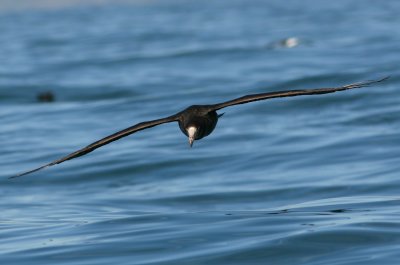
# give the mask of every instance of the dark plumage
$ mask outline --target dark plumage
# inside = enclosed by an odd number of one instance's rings
[[[190,147],[195,140],[199,140],[207,136],[214,130],[219,118],[223,114],[217,114],[217,111],[223,108],[235,105],[243,104],[251,102],[274,98],[298,96],[303,95],[313,95],[324,94],[364,87],[386,80],[388,76],[379,80],[375,80],[351,84],[340,87],[330,88],[325,88],[298,90],[291,90],[256,94],[248,95],[224,102],[210,105],[193,105],[180,112],[168,117],[139,123],[123,130],[115,133],[91,144],[66,156],[47,164],[37,168],[12,177],[13,178],[29,174],[48,167],[85,155],[102,146],[139,131],[165,123],[178,122],[180,129],[189,139]]]

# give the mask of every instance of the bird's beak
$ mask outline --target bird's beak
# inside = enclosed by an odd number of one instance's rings
[[[192,137],[187,138],[189,139],[189,143],[190,147],[192,147],[194,140],[194,138]]]
[[[191,148],[195,139],[197,128],[193,126],[192,126],[188,128],[187,131],[189,133],[187,133],[189,141],[189,144]]]

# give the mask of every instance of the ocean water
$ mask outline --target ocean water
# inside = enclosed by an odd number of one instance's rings
[[[0,258],[1,264],[245,264],[400,264],[400,16],[400,2],[395,0],[377,1],[316,1],[241,0],[201,1],[151,1],[73,1],[47,6],[44,0],[26,8],[26,1],[0,2]],[[21,178],[9,180],[8,177],[47,163],[114,132],[142,121],[168,116],[193,104],[211,104],[250,94],[268,91],[336,86],[388,76],[389,80],[371,87],[326,95],[276,99],[226,108],[213,134],[195,143],[192,149],[175,123],[158,126],[135,134],[103,147],[87,155]],[[47,92],[54,94],[54,102],[39,102],[38,95]]]

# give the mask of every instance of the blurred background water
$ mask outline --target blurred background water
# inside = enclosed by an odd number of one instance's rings
[[[400,135],[399,57],[400,47],[400,2],[395,0],[280,1],[242,0],[200,1],[21,1],[0,1],[0,170],[0,261],[4,264],[315,264],[398,264],[400,257]],[[326,95],[272,100],[228,108],[213,134],[190,147],[176,124],[167,124],[141,132],[97,150],[88,155],[20,179],[8,180],[10,176],[51,161],[116,131],[141,121],[170,115],[192,104],[215,103],[248,94],[276,90],[327,87],[383,77],[391,74],[389,81],[369,88]],[[37,95],[50,91],[55,97],[53,102],[40,102]]]

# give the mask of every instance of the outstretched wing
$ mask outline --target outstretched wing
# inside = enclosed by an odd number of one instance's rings
[[[111,135],[97,141],[89,145],[66,156],[47,164],[32,170],[11,177],[9,178],[14,178],[26,175],[40,170],[63,162],[69,160],[82,156],[89,153],[98,148],[105,145],[136,132],[162,124],[177,121],[179,120],[179,116],[180,115],[176,114],[165,118],[149,121],[139,123],[123,130],[117,132]]]
[[[324,94],[347,90],[357,88],[365,87],[371,85],[375,83],[381,82],[389,78],[388,76],[381,79],[356,83],[343,86],[339,87],[329,88],[309,89],[301,90],[292,90],[272,92],[257,94],[248,95],[228,101],[212,105],[210,105],[210,109],[214,110],[218,110],[226,107],[235,105],[248,103],[250,102],[264,100],[273,98],[284,97],[288,97],[304,95],[313,95]]]

